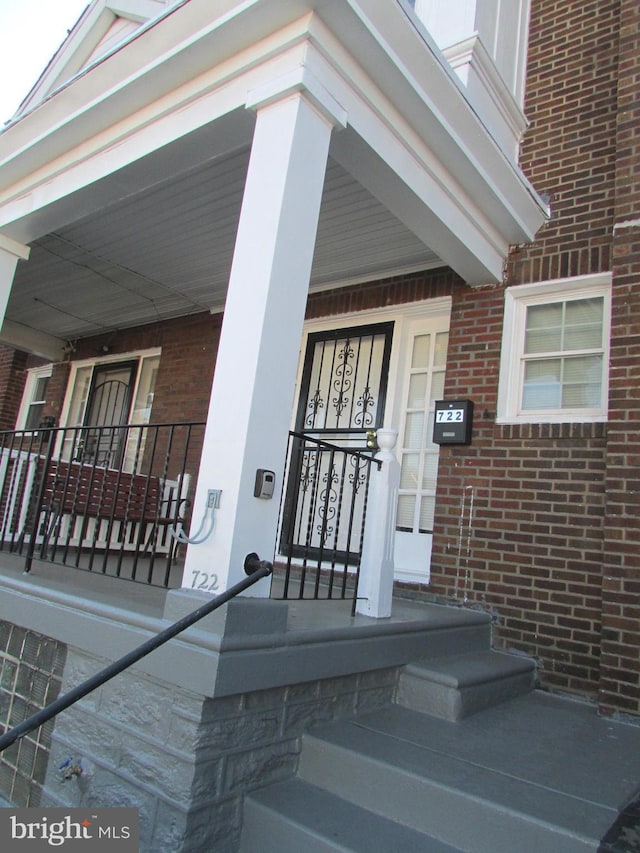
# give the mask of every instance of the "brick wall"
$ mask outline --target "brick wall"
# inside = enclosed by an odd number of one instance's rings
[[[47,387],[47,397],[43,412],[43,416],[48,417],[52,417],[55,426],[59,426],[62,409],[70,372],[70,366],[69,362],[61,362],[53,365],[52,370],[52,374]]]
[[[206,419],[222,315],[199,314],[85,339],[77,343],[71,360],[94,359],[103,354],[102,347],[107,346],[110,358],[121,353],[124,359],[129,352],[161,347],[162,355],[156,382],[152,419],[154,423],[205,421]],[[66,361],[54,365],[47,396],[47,403],[44,414],[53,416],[59,425],[72,362]]]
[[[605,548],[603,598],[602,670],[600,706],[604,712],[621,711],[640,715],[640,351],[640,136],[640,8],[636,0],[620,0],[621,24],[618,90],[615,228],[613,238],[613,291],[610,394],[607,458]]]
[[[604,424],[495,425],[499,357],[502,331],[503,287],[476,289],[458,288],[454,294],[445,398],[470,397],[475,403],[473,440],[471,446],[441,448],[432,561],[431,594],[491,611],[495,619],[495,638],[499,647],[519,649],[537,658],[544,685],[596,697],[599,680],[598,666],[601,608],[601,578],[604,504],[605,430]]]
[[[450,295],[456,283],[461,283],[461,279],[450,269],[446,268],[428,272],[422,272],[403,275],[366,283],[338,288],[320,293],[311,293],[307,304],[306,319],[314,319],[335,314],[365,311],[427,299]]]
[[[108,346],[110,357],[119,353],[126,354],[132,351],[161,347],[162,357],[156,382],[152,419],[154,423],[185,421],[202,421],[206,419],[222,316],[200,313],[160,323],[143,326],[85,339],[79,342],[72,359],[97,358],[103,346]]]
[[[600,698],[602,709],[638,713],[638,660],[639,524],[635,499],[639,454],[636,414],[638,359],[634,305],[638,305],[637,243],[612,236],[614,220],[623,216],[619,195],[625,194],[624,217],[638,216],[637,196],[628,190],[629,177],[639,162],[632,144],[632,126],[638,127],[638,114],[631,109],[638,92],[637,3],[622,3],[622,36],[630,56],[624,84],[624,55],[618,60],[619,2],[532,1],[526,110],[530,124],[521,151],[522,166],[537,191],[549,196],[552,216],[533,244],[513,248],[506,267],[505,286],[605,271],[614,263],[614,306],[610,424],[495,425],[497,386],[504,292],[503,287],[455,291],[445,396],[470,396],[476,404],[473,444],[468,448],[442,448],[432,569],[432,593],[486,607],[495,614],[497,643],[536,655],[544,685]],[[626,91],[629,105],[618,104],[619,90]],[[633,414],[625,414],[630,393]]]
[[[23,392],[28,357],[26,353],[17,351],[10,347],[0,345],[0,429],[14,429],[17,415]]]
[[[512,253],[509,268],[509,283],[531,282],[609,270],[611,265],[611,233],[614,211],[618,53],[618,0],[603,0],[587,3],[582,0],[532,0],[525,106],[525,112],[530,124],[521,147],[521,165],[538,193],[548,196],[552,213],[550,221],[540,230],[535,242]]]

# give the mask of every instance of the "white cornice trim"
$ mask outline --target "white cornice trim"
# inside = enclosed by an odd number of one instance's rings
[[[212,22],[210,0],[188,0],[142,28],[116,54],[97,62],[54,96],[0,134],[0,226],[26,243],[38,235],[31,225],[39,217],[37,228],[50,230],[45,216],[61,217],[56,203],[68,205],[73,194],[220,118],[246,106],[248,92],[281,74],[297,74],[328,112],[352,123],[351,109],[358,109],[358,136],[383,158],[392,152],[396,168],[416,197],[414,207],[429,205],[434,184],[448,214],[433,225],[455,231],[457,241],[446,259],[450,264],[458,250],[469,255],[472,267],[465,267],[464,277],[475,282],[492,280],[510,243],[528,242],[543,221],[543,206],[522,174],[465,101],[464,89],[440,53],[426,38],[399,4],[383,0],[338,0],[328,6],[315,0],[220,0]],[[305,71],[292,73],[296,64],[305,66]],[[465,228],[477,245],[462,236]],[[438,200],[430,212],[437,218]]]
[[[302,92],[331,125],[344,128],[347,124],[347,112],[306,65],[300,65],[281,76],[269,80],[248,92],[246,103],[246,108],[257,110],[276,102],[288,96]]]
[[[505,126],[506,130],[517,145],[528,125],[528,121],[514,97],[504,82],[482,40],[477,32],[468,38],[444,49],[443,53],[453,69],[457,72],[467,65],[476,73],[477,79]]]
[[[17,120],[34,108],[60,88],[69,84],[76,76],[94,63],[89,60],[118,17],[143,25],[166,11],[167,0],[98,0],[88,4],[62,44],[21,104],[12,121]],[[133,33],[105,52],[105,56],[116,51],[127,41],[137,34]],[[103,56],[99,56],[96,61],[102,60]]]

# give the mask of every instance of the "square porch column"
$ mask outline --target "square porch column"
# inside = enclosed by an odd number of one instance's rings
[[[263,559],[273,559],[284,468],[295,386],[295,380],[331,132],[335,124],[344,122],[343,111],[323,89],[320,99],[298,84],[283,94],[268,87],[253,96],[250,106],[257,107],[257,117],[235,247],[202,454],[190,536],[197,534],[198,544],[189,544],[182,587],[220,592],[244,577],[244,558],[253,551]],[[257,468],[275,472],[275,487],[271,499],[253,497]],[[209,489],[221,491],[219,508],[207,511]],[[250,595],[269,595],[269,579],[253,586]]]

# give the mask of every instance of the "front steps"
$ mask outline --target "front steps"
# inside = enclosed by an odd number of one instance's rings
[[[526,657],[480,649],[482,650],[421,660],[404,667],[399,680],[397,702],[405,707],[452,721],[457,721],[479,711],[528,692],[534,687],[535,669],[534,661]]]
[[[325,725],[304,736],[297,777],[252,793],[246,798],[241,853],[328,853],[334,851],[389,853],[583,853],[614,849],[599,844],[640,782],[640,728],[598,718],[591,706],[534,692],[455,723],[395,705],[357,718]]]
[[[445,631],[446,643],[440,643],[440,630],[421,647],[426,656],[407,665],[401,671],[395,704],[368,714],[319,726],[304,734],[297,776],[246,795],[240,853],[348,853],[580,853],[619,850],[599,843],[640,784],[640,728],[600,719],[590,706],[533,691],[534,667],[530,659],[489,650],[488,624]]]
[[[421,850],[433,853],[457,853],[457,849],[434,839],[429,839],[429,846],[425,846],[424,834],[374,812],[359,807],[348,800],[300,779],[296,778],[261,790],[246,801],[241,850],[245,853],[326,853],[330,851],[349,851],[355,853],[416,853]]]

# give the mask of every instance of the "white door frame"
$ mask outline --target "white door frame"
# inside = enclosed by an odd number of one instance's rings
[[[337,314],[305,322],[303,338],[301,342],[296,388],[295,406],[292,412],[291,429],[294,429],[308,336],[314,333],[344,327],[351,327],[389,321],[395,323],[389,366],[389,376],[384,421],[384,426],[401,430],[403,426],[404,406],[407,390],[409,363],[413,338],[417,331],[445,319],[448,329],[451,310],[451,297],[440,297],[402,305],[362,312]],[[427,534],[415,534],[425,537],[425,553],[420,555],[420,565],[396,567],[395,580],[416,583],[428,583],[432,536]],[[402,445],[399,437],[398,448]]]

